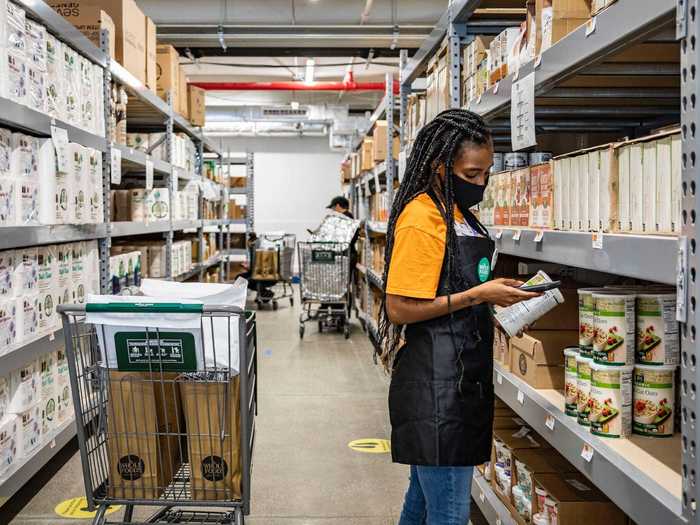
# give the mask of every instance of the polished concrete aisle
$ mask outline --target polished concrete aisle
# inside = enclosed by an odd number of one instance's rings
[[[260,364],[257,440],[253,460],[252,514],[245,522],[250,525],[388,525],[396,523],[407,479],[407,468],[391,463],[389,455],[359,453],[348,448],[348,442],[357,438],[389,438],[387,406],[388,379],[372,361],[372,351],[368,340],[355,321],[350,340],[332,333],[318,334],[314,322],[307,325],[306,338],[300,343],[298,335],[298,312],[290,307],[285,299],[277,312],[263,311],[258,313]],[[33,496],[11,523],[64,525],[90,521],[64,520],[54,514],[54,506],[62,500],[83,494],[79,457],[75,454],[57,473],[45,480],[37,480],[29,492]]]

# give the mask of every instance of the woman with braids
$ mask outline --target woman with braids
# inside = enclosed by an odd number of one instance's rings
[[[469,520],[469,498],[473,467],[490,459],[494,397],[492,378],[492,350],[493,328],[490,305],[507,306],[538,295],[517,289],[521,282],[507,279],[489,280],[495,262],[494,245],[485,228],[470,211],[482,198],[492,164],[493,148],[490,132],[479,115],[463,110],[449,110],[441,113],[419,132],[393,205],[388,226],[384,276],[385,298],[380,315],[380,344],[382,361],[392,375],[389,397],[389,405],[392,428],[392,454],[394,462],[411,465],[410,480],[399,525],[465,525]]]

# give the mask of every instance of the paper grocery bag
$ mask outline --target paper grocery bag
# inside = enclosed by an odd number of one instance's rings
[[[253,275],[253,279],[258,280],[276,280],[279,278],[278,271],[278,255],[277,251],[269,250],[256,250],[255,259],[255,263]]]
[[[145,373],[126,373],[109,371],[107,385],[108,402],[106,439],[110,474],[108,488],[109,496],[115,498],[158,499],[169,485],[183,460],[183,448],[180,443],[178,434],[185,435],[178,390],[174,382],[175,374]]]
[[[193,500],[232,500],[241,498],[241,477],[242,473],[240,449],[240,397],[238,376],[227,381],[206,381],[198,380],[202,375],[189,374],[181,376],[178,380],[184,407],[191,475],[190,481]]]

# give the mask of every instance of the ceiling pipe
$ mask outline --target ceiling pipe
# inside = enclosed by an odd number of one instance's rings
[[[315,82],[277,81],[275,82],[192,82],[190,85],[209,91],[385,91],[385,82],[356,82],[352,81],[348,82],[337,81],[323,82]],[[394,93],[399,94],[399,82],[394,80],[393,85]]]

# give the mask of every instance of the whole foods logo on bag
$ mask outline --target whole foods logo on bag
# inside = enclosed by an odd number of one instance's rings
[[[201,465],[202,476],[207,480],[212,482],[224,480],[228,473],[228,467],[226,462],[220,456],[207,456],[202,460]]]
[[[143,475],[145,470],[145,465],[143,460],[138,455],[130,454],[119,459],[117,467],[120,477],[125,480],[132,481],[140,479]]]

